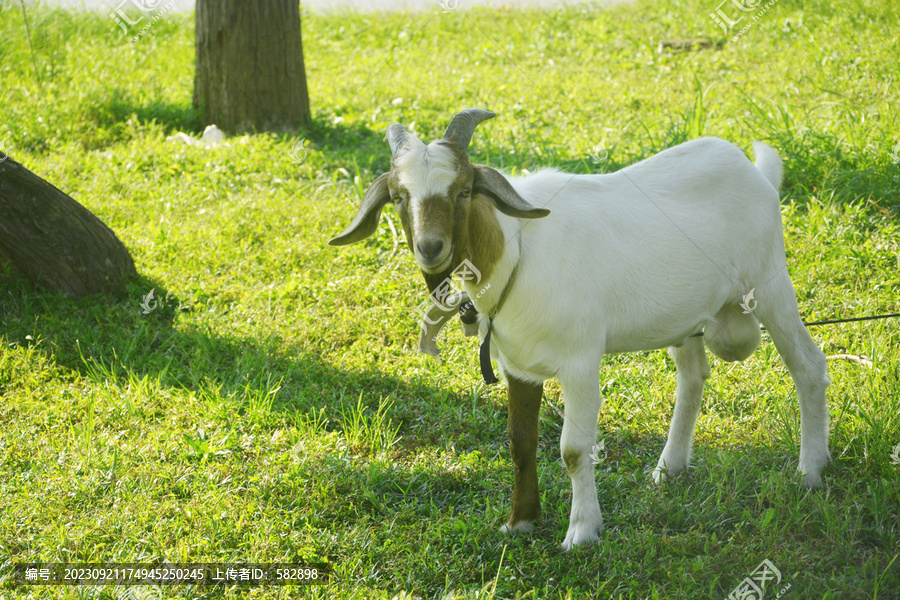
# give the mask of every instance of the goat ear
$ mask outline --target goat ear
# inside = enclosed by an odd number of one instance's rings
[[[548,209],[538,208],[530,204],[519,195],[504,176],[497,171],[489,167],[481,165],[473,165],[473,194],[482,194],[490,198],[498,210],[511,217],[531,219],[544,217],[551,213]]]
[[[376,179],[370,186],[364,195],[359,210],[350,225],[338,236],[328,241],[329,245],[340,246],[352,244],[363,240],[371,235],[376,231],[381,212],[386,203],[390,200],[390,194],[388,186],[389,173],[385,173]]]

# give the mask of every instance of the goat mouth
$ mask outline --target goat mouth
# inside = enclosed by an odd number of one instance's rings
[[[452,259],[452,252],[448,252],[446,256],[438,262],[431,261],[427,261],[417,256],[417,262],[421,270],[425,273],[433,275],[439,274],[447,270]]]

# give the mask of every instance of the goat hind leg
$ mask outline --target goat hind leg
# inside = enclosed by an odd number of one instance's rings
[[[677,368],[677,384],[675,408],[666,444],[652,475],[654,483],[663,483],[667,477],[674,476],[687,467],[689,461],[694,430],[701,406],[704,382],[710,375],[710,369],[702,337],[690,337],[679,347],[674,347],[670,350]]]
[[[767,329],[778,351],[791,374],[799,400],[801,416],[801,446],[798,470],[804,475],[804,483],[807,487],[816,488],[822,485],[821,473],[830,461],[828,448],[829,418],[826,396],[826,390],[830,383],[825,355],[811,338],[799,315],[794,288],[785,269],[758,291],[757,317]]]

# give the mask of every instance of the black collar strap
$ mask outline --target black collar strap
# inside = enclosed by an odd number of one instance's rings
[[[495,375],[492,368],[490,356],[490,344],[493,320],[500,310],[508,296],[509,292],[513,286],[517,273],[519,263],[517,262],[505,287],[502,292],[498,302],[489,314],[489,322],[487,332],[481,344],[479,352],[480,365],[481,373],[485,383],[489,385],[499,381]],[[521,261],[521,251],[519,259]]]
[[[481,374],[485,383],[489,385],[496,383],[499,381],[495,375],[492,368],[490,356],[490,342],[492,330],[492,318],[489,321],[487,332],[481,344],[479,352]]]

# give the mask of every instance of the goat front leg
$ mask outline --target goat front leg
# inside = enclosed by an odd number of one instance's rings
[[[590,543],[598,540],[603,526],[602,514],[599,505],[594,474],[594,464],[590,454],[596,443],[598,418],[600,402],[598,365],[590,372],[574,377],[560,378],[565,406],[565,414],[561,440],[561,453],[572,484],[573,493],[569,527],[562,548],[567,551],[576,545]]]
[[[536,458],[539,429],[539,414],[543,389],[543,383],[532,383],[517,379],[507,373],[508,391],[508,432],[514,467],[514,485],[511,510],[506,524],[501,527],[501,532],[508,534],[527,533],[532,530],[533,522],[537,520],[540,514],[539,488],[536,465]]]

